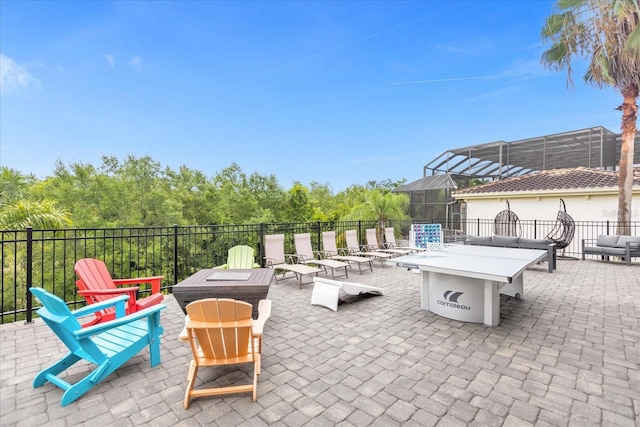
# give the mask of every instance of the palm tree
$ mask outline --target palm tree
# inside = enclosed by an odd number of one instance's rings
[[[27,178],[15,169],[4,166],[5,167],[0,167],[0,203],[9,203],[20,199],[25,193],[28,187]]]
[[[0,230],[16,230],[23,229],[30,226],[36,229],[56,229],[65,227],[71,223],[65,210],[59,209],[53,201],[49,200],[45,200],[37,202],[24,200],[22,200],[6,205],[2,205],[0,209]]]
[[[409,204],[409,198],[404,194],[396,194],[376,188],[367,193],[362,203],[354,207],[348,215],[343,219],[347,220],[352,219],[375,219],[378,221],[377,226],[377,238],[380,243],[382,240],[382,233],[384,232],[385,222],[389,219],[405,219],[409,218],[406,212]]]
[[[58,208],[52,200],[30,201],[24,199],[28,186],[26,177],[14,169],[6,167],[0,167],[0,230],[12,230],[23,229],[29,226],[40,229],[53,228],[62,228],[71,223],[67,210]]]
[[[619,234],[630,235],[631,204],[634,160],[634,141],[637,128],[638,107],[636,103],[640,88],[640,16],[640,2],[636,0],[558,0],[556,5],[560,11],[548,17],[542,31],[542,39],[553,44],[542,56],[542,63],[548,68],[556,70],[567,69],[569,85],[572,81],[572,72],[571,61],[574,56],[581,56],[590,61],[583,81],[599,88],[610,86],[619,91],[623,98],[623,104],[616,108],[622,111],[622,142],[618,176],[619,193],[618,212]]]

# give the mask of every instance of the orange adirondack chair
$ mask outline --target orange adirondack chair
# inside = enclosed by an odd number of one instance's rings
[[[252,392],[253,401],[257,400],[257,376],[260,375],[261,367],[262,337],[264,325],[271,313],[271,300],[260,300],[258,319],[252,321],[252,305],[246,302],[229,299],[210,299],[196,300],[186,306],[187,315],[185,328],[179,339],[189,342],[193,356],[189,366],[187,387],[185,393],[184,408],[188,410],[192,398],[197,397],[235,393]],[[197,374],[200,367],[210,367],[253,363],[253,382],[236,385],[219,386],[214,388],[194,387],[198,381]],[[204,383],[210,383],[209,377]]]
[[[163,296],[160,291],[162,276],[146,277],[126,279],[113,279],[103,261],[86,257],[76,262],[74,269],[78,277],[76,283],[79,295],[83,296],[88,304],[104,301],[123,294],[129,296],[126,309],[126,314],[131,314],[159,303],[163,301]],[[115,319],[115,310],[111,308],[95,313],[95,318],[81,326],[85,327],[109,320]],[[151,284],[151,294],[145,298],[137,299],[138,286],[120,287],[135,284]]]

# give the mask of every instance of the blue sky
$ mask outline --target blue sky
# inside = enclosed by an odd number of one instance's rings
[[[502,140],[509,141],[601,125],[619,133],[621,96],[612,89],[599,89],[583,84],[584,66],[577,62],[574,88],[566,87],[566,72],[545,71],[539,60],[545,48],[539,36],[544,20],[553,10],[553,1],[332,1],[328,2],[86,1],[0,1],[0,6],[0,43],[2,82],[0,89],[0,164],[43,178],[53,173],[56,161],[101,164],[101,156],[148,156],[176,171],[182,164],[211,176],[236,162],[245,173],[274,174],[282,186],[289,189],[294,181],[327,183],[337,192],[350,185],[390,179],[412,181],[421,177],[424,165],[448,149]]]

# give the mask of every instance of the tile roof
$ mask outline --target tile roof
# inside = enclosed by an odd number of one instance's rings
[[[511,192],[536,191],[568,189],[603,188],[618,187],[618,172],[605,170],[579,167],[573,168],[547,170],[539,172],[487,183],[454,191],[452,195]],[[634,176],[634,186],[640,185],[640,170],[636,168]]]

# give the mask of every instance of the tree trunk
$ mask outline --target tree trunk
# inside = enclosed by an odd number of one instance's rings
[[[385,220],[384,216],[380,216],[378,222],[376,229],[377,236],[377,240],[380,247],[379,249],[380,249],[385,246],[384,239],[383,235],[384,237]]]
[[[618,229],[617,234],[622,235],[630,235],[631,207],[633,179],[634,175],[634,142],[637,129],[636,124],[638,113],[638,108],[636,104],[636,100],[638,96],[638,87],[631,85],[621,90],[624,100],[622,105],[618,108],[622,110],[622,140],[618,176],[619,193],[618,210]]]

